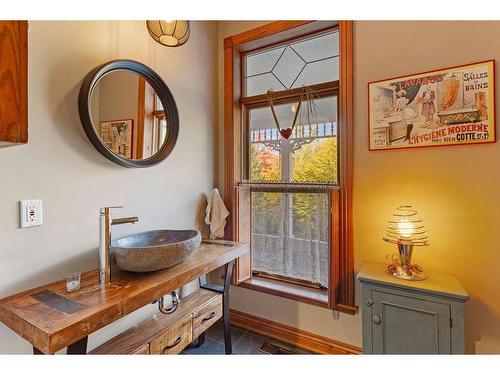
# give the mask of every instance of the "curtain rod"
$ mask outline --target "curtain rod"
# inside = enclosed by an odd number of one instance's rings
[[[286,193],[301,192],[325,192],[331,190],[338,190],[339,186],[333,182],[329,183],[305,182],[301,182],[293,183],[295,182],[273,181],[246,181],[246,180],[239,183],[236,187],[249,187],[252,191],[271,192],[282,192]]]

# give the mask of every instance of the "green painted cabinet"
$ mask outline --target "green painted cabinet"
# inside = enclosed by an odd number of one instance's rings
[[[386,264],[372,262],[364,262],[358,275],[362,291],[363,350],[364,354],[464,354],[464,305],[469,297],[454,275],[445,273],[431,272],[427,273],[427,279],[423,281],[409,281],[397,279],[385,273]]]

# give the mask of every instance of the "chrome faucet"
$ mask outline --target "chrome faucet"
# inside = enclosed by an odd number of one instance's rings
[[[139,220],[137,216],[130,217],[111,219],[111,209],[116,208],[123,208],[123,206],[116,206],[112,207],[100,208],[99,227],[99,281],[101,285],[110,284],[110,257],[111,235],[111,226],[114,225],[129,223],[135,223]]]

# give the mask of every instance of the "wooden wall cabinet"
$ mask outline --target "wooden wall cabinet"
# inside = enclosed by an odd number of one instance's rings
[[[464,333],[464,305],[469,297],[454,275],[445,273],[431,272],[427,273],[427,279],[423,281],[408,281],[395,278],[385,273],[386,265],[372,262],[365,262],[358,274],[362,290],[362,298],[363,350],[364,354],[463,354],[465,350]]]
[[[26,143],[28,142],[28,25],[27,21],[0,21],[0,147]]]

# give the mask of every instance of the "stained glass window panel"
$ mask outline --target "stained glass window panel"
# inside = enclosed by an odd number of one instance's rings
[[[270,89],[276,91],[283,90],[337,80],[339,76],[339,54],[338,31],[327,33],[307,38],[297,42],[293,42],[283,46],[276,47],[250,54],[245,56],[243,61],[244,69],[244,96],[252,96],[266,93]]]

